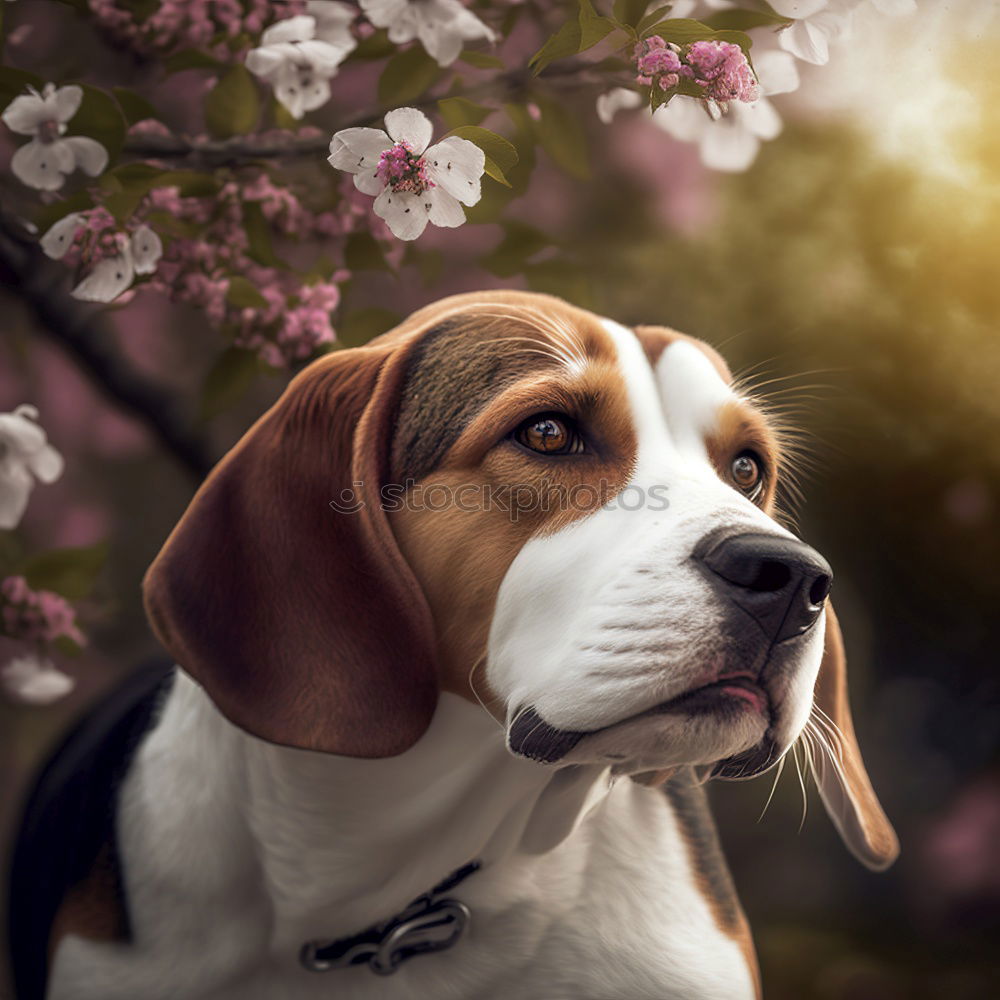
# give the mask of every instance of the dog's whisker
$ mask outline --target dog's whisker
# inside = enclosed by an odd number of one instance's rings
[[[778,763],[775,777],[768,796],[757,822],[760,823],[768,810],[773,798],[779,781],[783,772],[786,761],[786,755],[783,754]]]

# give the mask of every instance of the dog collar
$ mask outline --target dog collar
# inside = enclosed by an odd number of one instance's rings
[[[385,976],[394,973],[403,962],[415,956],[449,949],[460,939],[471,918],[470,910],[462,903],[444,896],[478,870],[482,862],[472,861],[458,868],[428,892],[417,898],[398,914],[355,935],[331,941],[322,939],[305,942],[300,951],[300,962],[308,971],[321,972],[366,963],[374,973]]]

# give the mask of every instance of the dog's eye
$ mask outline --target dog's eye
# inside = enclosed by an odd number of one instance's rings
[[[582,439],[575,429],[570,419],[558,414],[541,414],[529,418],[516,429],[513,436],[516,441],[525,447],[540,454],[553,455],[576,453],[584,450]]]
[[[763,471],[763,463],[759,456],[751,451],[744,451],[734,458],[730,467],[730,474],[734,485],[752,500],[758,497],[763,487],[764,476]]]

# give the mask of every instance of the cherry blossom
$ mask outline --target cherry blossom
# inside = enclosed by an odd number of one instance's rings
[[[330,79],[335,76],[342,61],[357,45],[349,27],[357,14],[352,8],[335,0],[310,0],[306,13],[278,21],[263,32],[260,46],[251,50],[246,57],[246,65],[249,70],[272,85],[276,99],[296,118],[327,103],[330,98]]]
[[[71,605],[59,594],[45,590],[33,590],[23,576],[9,576],[0,583],[0,632],[9,637],[25,641],[52,642],[65,637],[82,646],[87,641],[75,623],[75,613]]]
[[[429,55],[442,66],[450,65],[460,55],[465,41],[484,39],[492,43],[496,38],[495,33],[457,0],[360,0],[361,9],[375,27],[387,28],[389,40],[395,44],[401,44],[418,38]]]
[[[709,167],[722,171],[739,172],[747,169],[755,159],[761,142],[775,138],[782,130],[782,121],[767,96],[794,91],[799,85],[798,72],[793,58],[788,53],[770,50],[759,53],[755,58],[755,66],[762,96],[752,103],[732,102],[724,114],[715,102],[679,95],[657,109],[653,116],[653,122],[677,140],[698,143],[702,161]]]
[[[70,292],[74,297],[85,301],[111,302],[131,286],[136,275],[148,275],[154,272],[163,252],[162,240],[147,224],[140,225],[131,235],[119,231],[113,218],[104,208],[85,213],[73,213],[56,222],[40,239],[41,249],[52,259],[63,259],[71,250],[87,273]]]
[[[67,124],[78,111],[83,97],[83,88],[74,85],[57,88],[48,82],[41,93],[29,87],[30,94],[18,96],[9,104],[0,117],[10,130],[33,138],[15,152],[11,161],[11,169],[17,178],[26,185],[41,190],[56,190],[62,187],[67,175],[79,168],[92,177],[99,175],[107,167],[108,155],[104,147],[94,139],[84,136],[63,137]]]
[[[458,227],[466,220],[461,205],[475,205],[481,198],[481,179],[485,165],[485,155],[480,148],[468,140],[451,135],[428,149],[433,127],[423,112],[413,108],[400,108],[385,115],[386,131],[369,128],[351,128],[337,132],[331,140],[329,162],[333,167],[352,173],[357,190],[375,197],[374,210],[398,239],[413,240],[420,236],[428,222],[441,227]]]
[[[782,48],[802,60],[818,65],[825,65],[829,60],[829,44],[849,37],[855,12],[865,4],[865,0],[779,0],[772,5],[779,14],[797,19],[779,33],[779,42]],[[917,10],[915,0],[871,0],[872,6],[882,14],[897,16],[909,14]]]
[[[37,422],[38,410],[33,406],[25,404],[17,407],[13,412],[0,414],[0,528],[13,529],[19,525],[35,482],[52,483],[62,475],[64,464],[61,454],[48,443],[46,433]]]
[[[62,698],[72,690],[75,684],[73,679],[57,669],[50,660],[35,654],[30,653],[10,660],[0,671],[0,679],[5,690],[11,697],[26,704],[37,705],[48,705]]]
[[[610,124],[618,112],[638,108],[644,103],[641,95],[637,92],[628,88],[618,87],[599,96],[596,102],[596,112],[599,119],[603,124]]]

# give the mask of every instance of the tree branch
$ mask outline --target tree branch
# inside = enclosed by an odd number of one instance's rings
[[[316,157],[328,153],[330,135],[298,137],[285,134],[269,138],[260,135],[240,136],[224,139],[211,139],[173,134],[167,135],[140,135],[127,136],[122,152],[132,157],[165,160],[185,160],[189,166],[215,167],[232,166],[258,159],[288,159]],[[511,97],[525,89],[533,78],[528,70],[517,67],[463,91],[441,95],[451,97],[459,96],[471,100],[483,97]],[[595,66],[576,60],[568,61],[545,69],[545,81],[558,86],[579,85],[580,81]],[[335,130],[379,124],[391,107],[384,107],[363,112],[339,124]],[[411,101],[408,106],[426,110],[433,107],[441,98],[434,96]]]
[[[174,395],[133,369],[114,348],[112,334],[100,313],[87,308],[69,295],[65,288],[65,269],[46,258],[34,241],[6,216],[0,216],[0,282],[15,290],[32,311],[42,332],[72,356],[106,397],[141,421],[166,450],[199,482],[216,463],[210,447],[180,414]]]

